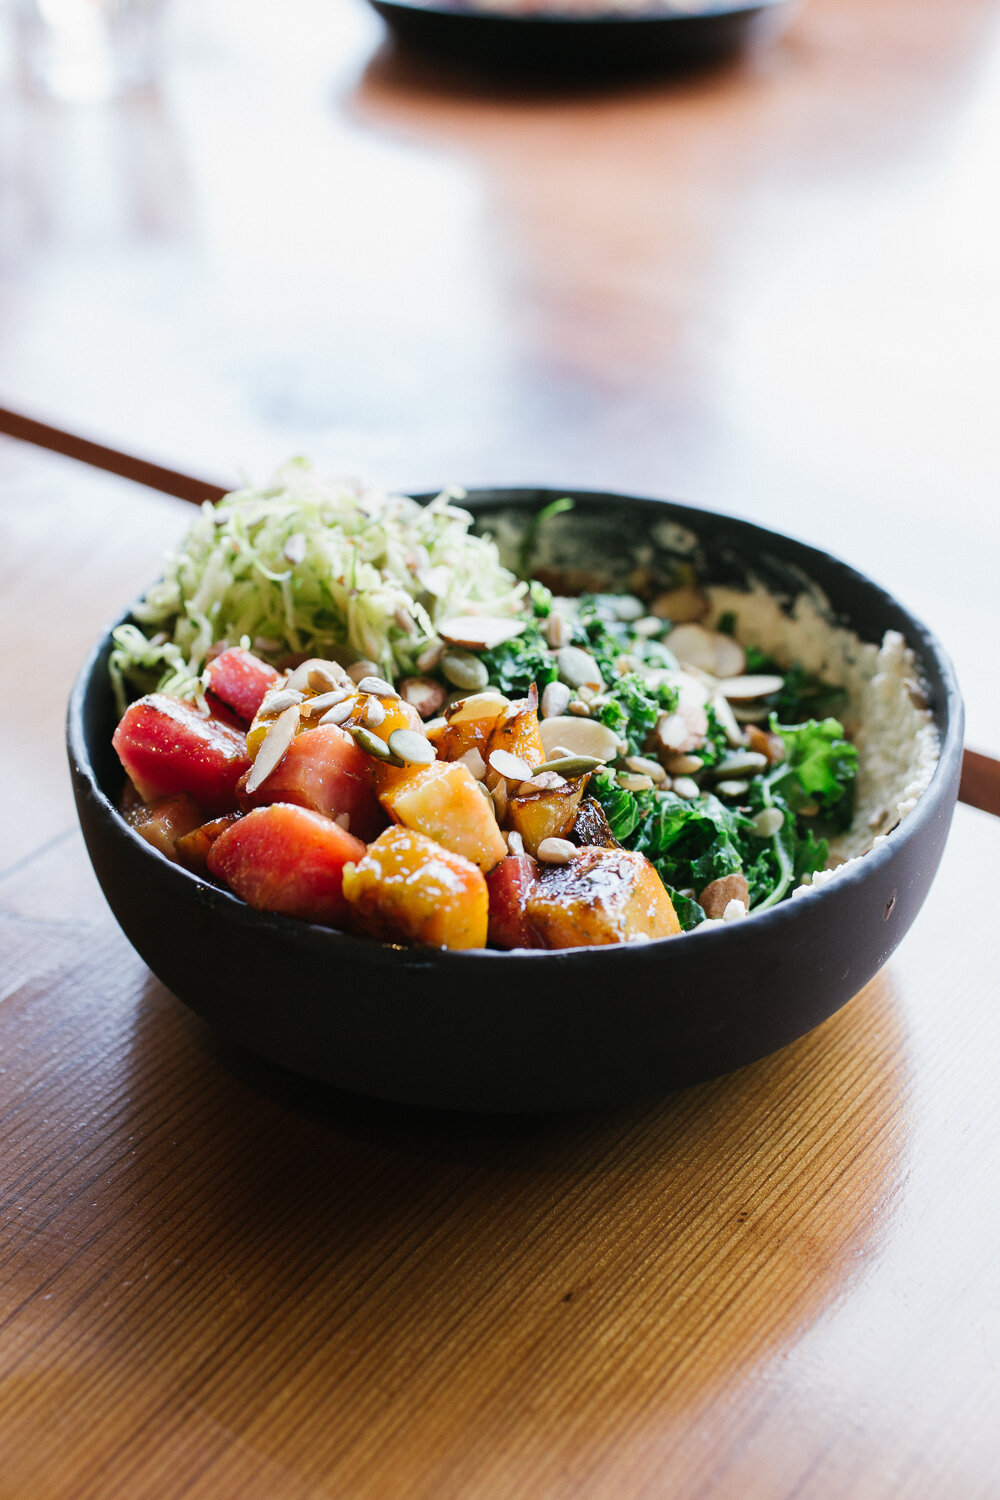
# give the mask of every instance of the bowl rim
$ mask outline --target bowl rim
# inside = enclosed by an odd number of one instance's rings
[[[694,28],[702,24],[745,18],[789,4],[791,0],[713,0],[705,9],[696,11],[671,10],[663,0],[651,0],[646,9],[624,12],[610,8],[581,15],[556,8],[528,13],[509,12],[480,9],[468,0],[372,0],[373,7],[382,13],[400,11],[443,17],[461,24],[481,23],[486,27],[500,28],[509,26],[542,28],[591,27],[624,27],[644,24]]]
[[[943,686],[940,709],[945,728],[931,779],[913,809],[875,847],[839,869],[833,878],[752,916],[754,932],[762,936],[765,921],[778,942],[805,902],[812,908],[828,905],[849,885],[855,886],[888,866],[903,848],[918,839],[925,824],[939,815],[938,794],[952,776],[952,762],[962,756],[964,707],[952,661],[934,633],[883,586],[833,554],[796,537],[728,513],[662,498],[575,487],[478,485],[464,490],[455,503],[471,507],[539,506],[567,494],[595,509],[608,502],[669,510],[673,519],[697,532],[698,522],[727,523],[755,541],[790,545],[800,554],[796,562],[807,578],[811,561],[838,573],[845,586],[860,585],[878,605],[887,605],[907,621],[906,643],[922,661],[933,658]],[[578,963],[601,952],[616,956],[619,963],[647,963],[651,954],[664,958],[674,937],[642,943],[583,946],[564,949],[489,949],[449,950],[385,942],[275,913],[257,911],[235,895],[168,859],[131,828],[100,783],[87,747],[83,710],[99,665],[109,649],[112,630],[131,617],[133,599],[94,641],[74,681],[67,707],[66,740],[72,772],[103,817],[178,880],[188,882],[201,907],[228,921],[292,938],[305,932],[324,935],[351,954],[366,955],[402,969],[436,964],[459,972],[479,963],[515,962],[531,966]],[[744,921],[694,929],[674,936],[718,944],[739,942]],[[424,503],[443,491],[398,491]]]

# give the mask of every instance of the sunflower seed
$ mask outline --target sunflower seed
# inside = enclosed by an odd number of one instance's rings
[[[300,712],[297,705],[293,704],[285,709],[268,729],[262,742],[246,782],[246,792],[252,795],[272,773],[283,758],[296,735],[299,726]]]
[[[436,760],[436,753],[434,747],[423,733],[407,729],[396,729],[388,737],[388,748],[394,755],[407,764],[426,765]]]
[[[749,782],[742,779],[727,779],[716,782],[714,789],[719,796],[729,798],[735,798],[743,795],[749,790]]]
[[[320,694],[304,702],[301,708],[303,716],[312,719],[324,714],[330,709],[337,705],[352,699],[357,695],[353,687],[339,687],[331,691]]]
[[[371,729],[378,728],[385,720],[387,712],[376,697],[370,695],[365,704],[363,710],[363,717],[365,725]]]
[[[628,769],[638,775],[644,775],[650,777],[655,784],[662,784],[666,782],[667,776],[666,770],[656,761],[646,757],[637,755],[626,756],[625,763]],[[690,769],[698,769],[697,766]]]
[[[568,645],[571,638],[572,630],[570,624],[562,614],[557,611],[553,611],[546,620],[542,628],[547,642],[552,650],[557,650]]]
[[[700,795],[700,790],[696,782],[687,776],[674,777],[672,788],[675,793],[684,800],[692,800]]]
[[[440,664],[441,670],[446,679],[456,687],[468,692],[476,692],[485,688],[489,680],[488,670],[481,660],[469,653],[454,648],[444,651]]]
[[[373,675],[362,677],[357,683],[359,690],[380,697],[399,698],[399,694],[392,684],[378,676]]]
[[[528,762],[521,757],[501,749],[496,749],[489,755],[488,762],[490,767],[506,780],[518,783],[530,779],[532,775],[532,769]]]
[[[355,705],[355,700],[353,696],[330,708],[320,719],[320,726],[327,725],[343,725],[352,715]]]
[[[647,775],[638,775],[626,772],[618,774],[618,783],[626,790],[632,792],[638,792],[652,789],[654,784],[653,779]]]
[[[540,842],[537,849],[537,858],[544,863],[559,865],[565,865],[577,854],[577,847],[569,840],[556,837],[547,837]]]
[[[351,681],[345,669],[341,667],[337,663],[325,661],[311,664],[307,679],[307,686],[315,692],[320,693],[330,689],[335,689],[343,686]]]
[[[260,711],[267,715],[278,715],[290,708],[303,702],[305,694],[294,689],[284,688],[268,697],[262,702]]]
[[[667,757],[665,764],[667,771],[674,775],[691,775],[701,770],[704,764],[702,757],[696,755],[678,753]]]
[[[590,707],[580,698],[574,698],[569,703],[566,712],[580,718],[587,718],[591,717]]]
[[[543,691],[541,702],[541,718],[551,718],[564,714],[571,698],[571,692],[568,686],[561,682],[555,681],[547,684]]]
[[[784,824],[784,815],[780,808],[774,807],[766,807],[752,819],[755,835],[761,838],[771,838],[780,831]]]
[[[498,823],[502,824],[506,816],[508,807],[508,798],[505,780],[501,780],[487,795],[491,796],[495,815]]]
[[[715,695],[711,701],[711,706],[730,746],[735,748],[745,743],[745,735],[739,724],[732,708],[726,699],[720,695]]]
[[[515,830],[511,830],[506,835],[507,844],[510,855],[515,856],[520,856],[524,854],[524,845],[522,835]]]
[[[767,756],[759,752],[748,750],[740,750],[731,755],[727,755],[708,771],[709,776],[716,780],[732,777],[741,777],[748,773],[755,774],[765,769],[769,763]]]

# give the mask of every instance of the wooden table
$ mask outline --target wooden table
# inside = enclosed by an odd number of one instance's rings
[[[3,1190],[0,1296],[0,1494],[4,1500],[359,1497],[719,1497],[968,1500],[997,1494],[996,1385],[1000,1322],[998,931],[992,904],[1000,853],[1000,821],[960,806],[941,873],[915,927],[882,974],[825,1026],[770,1060],[650,1106],[585,1116],[511,1121],[435,1115],[358,1101],[297,1079],[228,1046],[151,978],[108,914],[81,847],[63,761],[61,718],[71,678],[110,601],[128,597],[189,519],[188,507],[38,450],[0,439],[0,535],[8,629],[0,719],[6,789],[0,885],[0,1154]]]
[[[150,578],[191,517],[169,489],[192,495],[305,449],[325,466],[416,488],[455,480],[635,489],[713,505],[807,537],[871,571],[936,628],[956,657],[969,708],[969,798],[998,806],[996,392],[1000,343],[996,151],[1000,10],[994,0],[807,0],[777,47],[702,76],[577,94],[499,91],[413,64],[392,51],[362,0],[284,0],[280,9],[216,0],[173,0],[161,87],[108,109],[74,110],[37,98],[19,80],[0,22],[0,427],[58,452],[0,437],[0,585],[7,642],[0,664],[4,839],[0,863],[0,1500],[304,1500],[661,1500],[991,1500],[1000,1490],[995,1414],[1000,1336],[998,819],[960,805],[941,872],[916,925],[877,980],[815,1034],[737,1075],[636,1109],[544,1121],[470,1120],[391,1108],[332,1094],[235,1051],[153,981],[112,921],[87,864],[72,808],[61,736],[68,685],[96,632]]]

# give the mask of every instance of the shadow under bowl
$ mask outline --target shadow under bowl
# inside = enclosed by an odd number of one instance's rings
[[[553,565],[581,556],[614,588],[623,586],[640,550],[651,571],[668,581],[676,559],[673,539],[693,532],[697,568],[708,581],[744,583],[750,573],[780,597],[795,598],[807,581],[824,592],[834,618],[871,642],[896,629],[915,652],[941,742],[941,757],[928,788],[912,812],[881,845],[820,889],[739,923],[650,944],[546,952],[444,951],[384,944],[251,909],[238,898],[170,862],[132,831],[115,808],[124,777],[111,743],[116,716],[107,670],[111,631],[96,643],[73,688],[68,713],[68,750],[79,817],[94,869],[116,919],[149,968],[175,995],[229,1036],[275,1063],[352,1091],[402,1103],[475,1111],[533,1112],[616,1105],[649,1098],[738,1068],[799,1038],[851,999],[883,965],[916,917],[938,867],[956,800],[962,753],[963,711],[951,664],[932,634],[879,586],[825,553],[743,521],[666,502],[574,491],[575,509],[544,528]],[[466,503],[481,527],[513,537],[559,490],[473,490]]]

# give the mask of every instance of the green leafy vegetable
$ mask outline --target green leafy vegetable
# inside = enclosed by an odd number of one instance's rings
[[[627,673],[615,680],[607,689],[608,701],[597,711],[597,718],[628,742],[629,752],[635,754],[641,751],[661,712],[676,707],[677,691],[665,683],[655,688],[637,673]]]
[[[528,692],[534,682],[540,691],[558,677],[558,669],[538,626],[532,622],[520,635],[480,655],[489,675],[489,682],[509,696],[522,696]]]
[[[771,779],[772,786],[783,794],[793,807],[801,807],[804,801],[814,801],[828,820],[837,828],[844,828],[850,823],[854,806],[858,757],[856,748],[845,739],[842,725],[836,719],[810,720],[800,725],[780,725],[772,716],[771,729],[782,736],[786,747],[786,759]]]

